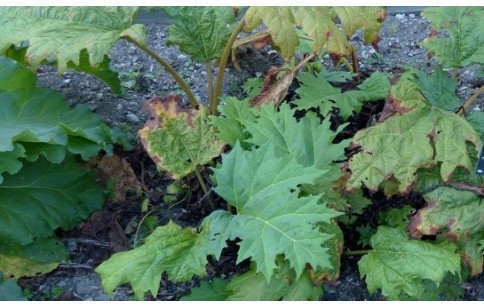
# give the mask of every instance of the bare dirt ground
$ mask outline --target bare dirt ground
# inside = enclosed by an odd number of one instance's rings
[[[194,225],[207,214],[205,210],[196,206],[196,192],[181,204],[170,208],[162,201],[169,180],[156,171],[153,164],[138,144],[132,152],[117,151],[129,163],[144,186],[145,195],[130,195],[122,202],[107,204],[104,211],[94,214],[89,221],[68,232],[58,232],[71,253],[71,259],[50,274],[34,278],[22,279],[20,283],[31,300],[109,300],[100,283],[100,278],[93,270],[114,252],[129,249],[140,238],[150,233],[149,227],[137,228],[145,215],[140,208],[145,197],[149,198],[150,208],[156,215],[156,223],[163,224],[171,218],[186,225]],[[143,52],[127,42],[121,41],[115,45],[110,55],[113,67],[120,72],[126,96],[116,97],[107,86],[93,77],[82,73],[68,72],[62,76],[57,75],[55,68],[44,66],[39,74],[39,86],[60,90],[71,105],[86,104],[110,125],[121,127],[135,138],[137,131],[147,119],[147,114],[141,108],[144,101],[154,96],[165,96],[174,92],[181,93],[174,80]],[[381,71],[390,72],[409,66],[431,71],[436,62],[428,57],[420,42],[429,35],[431,30],[427,21],[416,14],[399,14],[388,16],[383,25],[379,50],[361,44],[361,33],[351,40],[358,48],[360,67],[363,72]],[[207,101],[206,74],[203,65],[194,62],[175,47],[166,47],[166,25],[149,24],[149,45],[171,63],[188,81],[201,101]],[[360,278],[355,265],[357,259],[343,258],[340,280],[333,284],[325,286],[321,300],[384,300],[381,294],[368,294],[364,281]],[[230,66],[227,71],[223,93],[237,96],[242,93],[241,86],[247,78],[264,75],[270,66],[281,62],[275,52],[249,50],[239,58],[243,72],[237,72]],[[461,70],[458,94],[462,100],[469,98],[484,82],[478,67],[468,67]],[[198,278],[186,284],[175,284],[164,278],[155,300],[176,300],[190,292],[190,288],[198,284]],[[482,275],[464,284],[464,300],[484,301],[484,277]],[[224,278],[245,269],[244,264],[236,266],[230,257],[211,265],[211,275]],[[122,286],[115,291],[113,300],[129,300],[133,298],[130,286]],[[476,102],[474,108],[484,109],[484,98]],[[321,59],[325,63],[331,66],[329,59]],[[231,253],[230,249],[226,253],[229,257]]]

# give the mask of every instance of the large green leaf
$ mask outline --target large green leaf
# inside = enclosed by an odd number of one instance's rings
[[[129,36],[144,44],[146,43],[146,28],[141,25],[132,25],[138,11],[138,7],[1,7],[0,12],[0,29],[3,34],[0,38],[0,55],[4,55],[12,45],[17,46],[28,40],[28,47],[25,57],[26,61],[35,70],[40,63],[46,60],[57,62],[59,73],[65,72],[68,67],[94,74],[106,82],[116,91],[120,90],[117,74],[109,70],[109,60],[107,56],[115,42],[124,37]]]
[[[432,281],[438,285],[443,279],[447,273],[460,273],[460,257],[456,250],[455,245],[449,242],[443,242],[435,244],[417,240],[410,240],[403,228],[390,228],[382,226],[378,228],[377,232],[371,239],[372,251],[361,258],[358,264],[361,277],[367,276],[365,280],[370,293],[374,293],[380,288],[383,294],[391,300],[399,300],[401,293],[418,298],[424,293],[425,288],[423,284],[424,278]]]
[[[217,183],[216,192],[237,209],[237,215],[231,220],[227,229],[231,239],[241,238],[237,262],[250,258],[257,264],[257,272],[262,272],[268,283],[276,266],[275,260],[277,255],[284,254],[299,278],[308,263],[315,269],[330,267],[328,250],[320,246],[331,237],[319,232],[313,224],[323,221],[327,222],[332,218],[338,216],[337,212],[317,203],[320,196],[314,196],[299,198],[299,190],[298,186],[304,183],[311,183],[324,172],[313,166],[306,167],[298,163],[293,154],[277,157],[274,143],[269,142],[251,151],[244,151],[238,143],[228,155],[222,155],[222,165],[214,171],[214,176]]]
[[[361,152],[350,158],[349,167],[351,175],[346,186],[351,189],[363,185],[375,191],[381,183],[385,182],[392,176],[398,183],[398,192],[404,192],[409,189],[416,179],[416,173],[419,168],[427,168],[440,165],[440,176],[444,182],[448,182],[454,172],[460,167],[470,171],[475,169],[471,158],[472,152],[481,147],[482,143],[479,136],[467,121],[454,113],[431,107],[422,95],[419,87],[409,80],[403,80],[392,87],[392,99],[387,102],[385,121],[367,129],[359,131],[354,138],[353,147],[361,147]]]
[[[30,277],[47,273],[56,268],[60,262],[66,260],[69,256],[69,252],[61,242],[56,239],[51,238],[42,240],[24,246],[7,244],[3,243],[0,246],[0,271],[4,272],[5,275],[16,278],[25,277]]]
[[[424,40],[423,46],[430,52],[434,54],[439,61],[446,67],[450,67],[457,68],[475,63],[484,64],[484,7],[432,7],[424,9],[422,15],[430,20],[433,29],[446,33],[442,36],[433,36]]]
[[[0,243],[24,245],[31,243],[36,240],[54,236],[54,230],[58,228],[69,229],[88,217],[90,213],[101,209],[104,199],[102,191],[96,184],[95,179],[86,171],[80,168],[72,157],[68,156],[61,164],[53,164],[40,157],[36,162],[26,162],[21,170],[13,175],[6,175],[3,182],[0,186]]]
[[[364,42],[377,44],[379,40],[379,33],[383,20],[385,19],[386,11],[384,7],[370,6],[372,7],[350,6],[334,6],[332,8],[336,13],[341,21],[341,24],[348,38],[354,35],[358,29],[364,29]]]
[[[351,52],[352,48],[349,42],[338,28],[333,20],[333,14],[325,7],[287,7],[275,6],[271,7],[253,6],[247,10],[244,20],[246,24],[246,31],[250,32],[263,22],[267,26],[275,45],[280,48],[282,56],[287,60],[295,53],[295,49],[299,42],[295,25],[300,25],[305,34],[312,40],[312,50],[315,54],[319,54],[324,47],[329,53],[341,56],[348,56]]]
[[[235,22],[235,18],[233,12],[230,7],[203,7],[166,7],[161,9],[175,20],[175,24],[168,27],[168,34],[167,45],[177,44],[182,51],[192,56],[193,60],[203,62],[220,58],[230,35]]]
[[[159,287],[162,273],[166,273],[170,279],[178,282],[191,280],[194,275],[206,276],[207,255],[211,255],[219,259],[221,251],[225,246],[225,240],[222,235],[225,231],[230,217],[228,213],[223,211],[216,211],[204,220],[200,228],[200,232],[193,228],[183,228],[171,222],[164,226],[156,228],[154,232],[146,238],[144,244],[130,251],[115,254],[109,259],[96,268],[96,272],[100,274],[104,288],[110,295],[115,287],[125,283],[130,283],[137,299],[142,299],[148,290],[153,295],[157,294]]]
[[[177,179],[181,178],[195,171],[198,166],[206,164],[221,153],[225,143],[217,138],[215,128],[210,122],[207,109],[201,105],[198,110],[183,110],[180,108],[176,97],[172,96],[164,100],[156,98],[151,100],[149,104],[152,114],[152,119],[147,122],[144,128],[139,131],[139,135],[142,143],[150,156],[155,162],[158,168],[167,172],[172,178]]]
[[[85,106],[78,105],[72,110],[59,93],[46,89],[37,88],[35,75],[29,70],[10,59],[0,57],[0,184],[2,180],[2,173],[7,172],[12,174],[20,170],[22,163],[20,158],[25,158],[32,161],[36,160],[40,155],[55,163],[59,163],[63,160],[67,150],[73,153],[81,155],[84,160],[98,154],[102,150],[112,153],[112,143],[123,142],[122,134],[115,130],[111,130],[102,122],[101,118],[95,115]]]
[[[11,279],[4,280],[3,274],[4,273],[0,272],[0,301],[24,301],[28,299],[22,295],[22,290],[16,282],[15,280]]]
[[[336,144],[333,143],[334,138],[347,125],[341,125],[334,133],[330,128],[331,124],[328,117],[321,123],[314,112],[309,112],[302,118],[298,121],[294,116],[294,112],[288,104],[281,104],[279,112],[273,104],[264,104],[259,111],[254,112],[258,117],[247,117],[240,119],[241,123],[245,126],[246,130],[252,136],[247,141],[257,146],[260,146],[270,141],[274,143],[277,156],[294,153],[299,163],[305,166],[309,166],[314,165],[317,169],[322,169],[330,167],[334,161],[345,159],[344,153],[344,149],[349,145],[350,141],[346,140]]]
[[[297,105],[297,109],[302,109],[319,108],[323,116],[329,115],[333,108],[339,108],[340,114],[345,121],[355,112],[360,113],[363,102],[373,101],[387,98],[390,85],[387,75],[379,72],[375,72],[359,86],[359,90],[354,90],[343,92],[339,88],[335,88],[324,79],[324,72],[317,75],[310,73],[305,73],[296,78],[302,84],[296,91],[300,97],[292,102]]]

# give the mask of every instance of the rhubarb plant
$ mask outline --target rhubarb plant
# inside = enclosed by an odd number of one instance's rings
[[[355,52],[348,39],[359,29],[363,29],[365,42],[377,44],[379,28],[385,13],[384,8],[250,7],[237,21],[230,7],[187,7],[162,9],[176,21],[168,30],[168,44],[175,44],[197,61],[204,62],[207,72],[209,102],[198,102],[185,81],[172,66],[146,44],[146,27],[132,24],[139,8],[0,8],[0,28],[5,35],[0,38],[0,53],[13,59],[0,59],[0,210],[5,214],[0,217],[0,270],[8,277],[30,276],[52,270],[68,254],[53,233],[57,228],[70,229],[100,207],[104,199],[92,176],[78,168],[76,160],[90,158],[102,150],[109,153],[113,143],[123,140],[83,108],[69,109],[55,92],[36,88],[34,74],[12,58],[34,70],[41,64],[56,62],[61,73],[67,68],[85,71],[106,81],[116,93],[120,88],[116,73],[110,70],[108,52],[117,39],[125,39],[150,55],[175,78],[191,102],[192,108],[181,108],[178,97],[154,98],[145,104],[153,116],[138,133],[142,144],[161,172],[178,181],[194,173],[212,210],[198,225],[180,227],[173,220],[155,229],[137,248],[115,254],[96,268],[108,295],[119,285],[130,283],[136,299],[157,294],[163,275],[175,282],[185,282],[197,277],[209,276],[186,300],[318,300],[323,292],[322,284],[338,280],[343,256],[363,254],[357,266],[371,293],[379,290],[390,300],[434,298],[468,276],[482,274],[483,220],[482,212],[483,178],[472,174],[482,143],[482,113],[468,114],[472,99],[462,105],[455,93],[457,82],[438,66],[431,76],[411,68],[398,77],[376,72],[353,88],[344,92],[335,85],[355,77],[347,72],[300,72],[301,67],[325,50],[337,61],[352,55],[353,71],[357,72]],[[241,45],[250,43],[262,46],[270,43],[286,61],[283,67],[270,69],[264,79],[247,84],[248,97],[241,99],[221,95],[227,58]],[[443,52],[439,41],[430,39],[425,44],[447,68],[480,62],[481,39],[471,46],[473,33],[455,30],[481,21],[474,16],[483,10],[430,9],[426,12],[436,29],[446,29],[453,47]],[[367,197],[379,190],[387,196],[420,194],[424,201],[410,217],[408,208],[383,210],[377,228],[357,226],[357,220],[380,211]],[[237,246],[236,264],[248,264],[248,269],[225,280],[210,277],[206,266],[222,257],[226,248]],[[386,101],[376,125],[359,130],[351,139],[342,137],[363,105]],[[348,250],[343,231],[359,228],[369,241],[360,241],[370,250]],[[309,53],[301,62],[294,57],[303,40]],[[288,102],[287,94],[295,78],[300,85],[294,91],[296,98]],[[239,33],[253,30],[262,24],[268,28],[241,39]],[[218,67],[214,77],[214,61]]]

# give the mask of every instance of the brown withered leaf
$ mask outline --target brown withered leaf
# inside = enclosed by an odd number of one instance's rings
[[[285,69],[272,67],[267,73],[264,80],[263,88],[260,94],[251,100],[251,105],[260,108],[262,104],[274,103],[278,107],[285,98],[289,88],[293,80],[294,76],[294,71],[288,70],[281,78],[277,79],[277,74]]]
[[[87,167],[93,171],[100,182],[105,186],[110,180],[113,184],[112,191],[112,200],[115,204],[126,200],[126,195],[128,191],[137,191],[142,189],[141,184],[130,165],[125,159],[115,155],[109,156],[105,155],[101,157],[98,156],[92,159],[88,162]]]

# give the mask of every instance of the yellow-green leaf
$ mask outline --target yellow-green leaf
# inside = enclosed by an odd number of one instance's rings
[[[165,171],[174,179],[179,179],[195,171],[197,166],[206,164],[214,158],[220,155],[225,143],[217,138],[215,128],[211,123],[208,117],[208,113],[206,107],[200,106],[198,110],[194,109],[181,110],[176,97],[172,96],[164,100],[157,98],[150,100],[148,105],[152,113],[152,117],[139,132],[142,144],[159,169]]]
[[[341,21],[341,24],[348,38],[354,35],[358,29],[364,29],[364,39],[366,43],[377,43],[379,40],[379,32],[383,21],[386,15],[386,9],[383,7],[373,6],[369,7],[353,6],[334,6],[333,9],[336,13]]]

